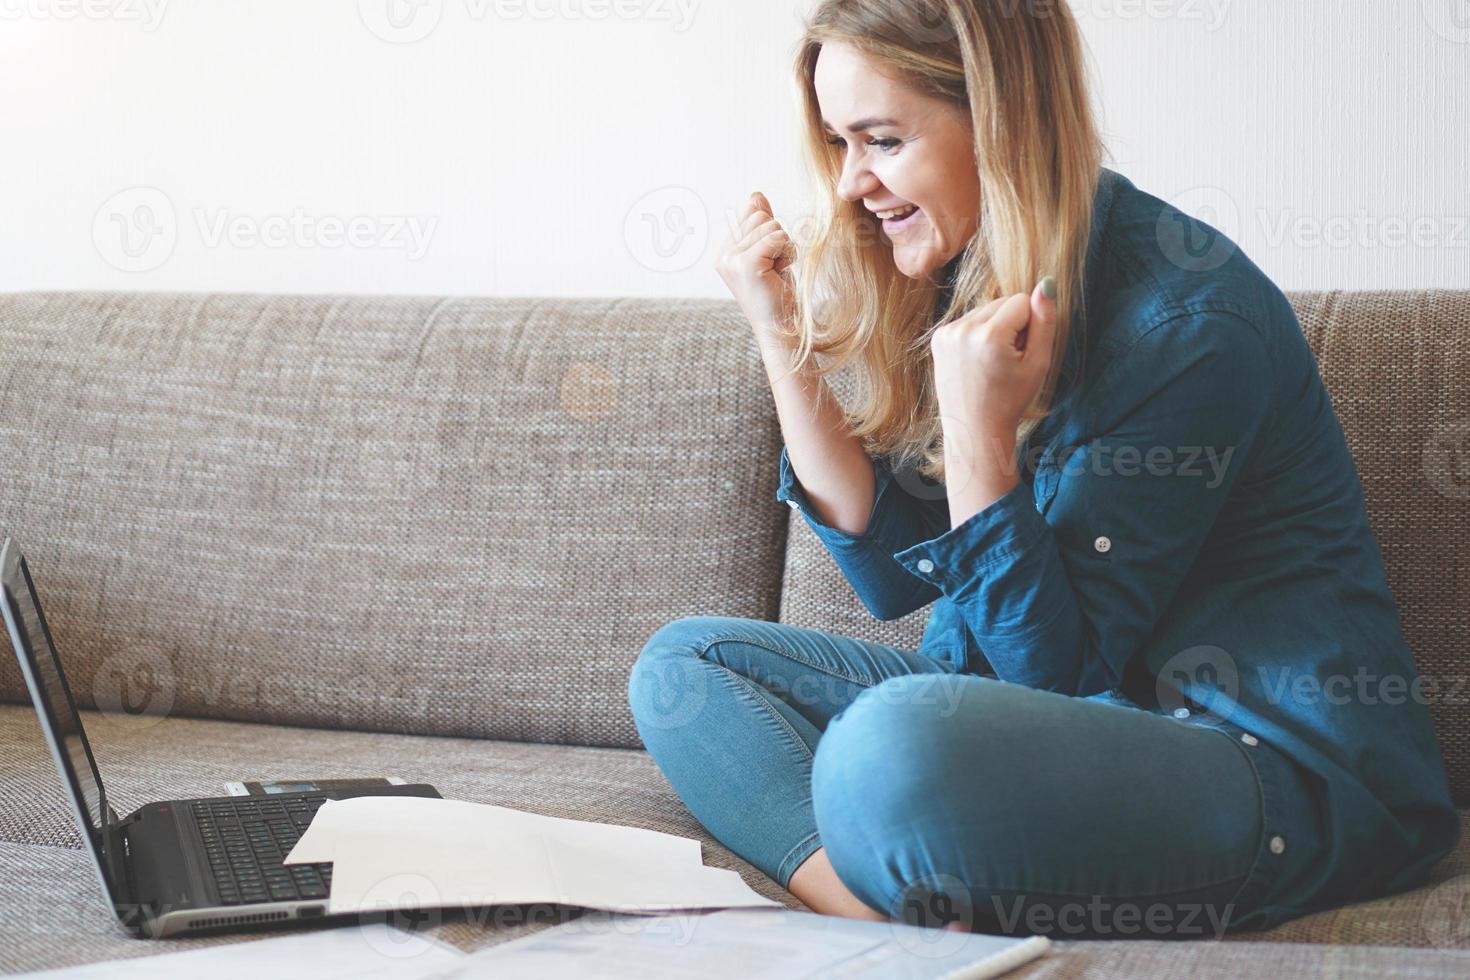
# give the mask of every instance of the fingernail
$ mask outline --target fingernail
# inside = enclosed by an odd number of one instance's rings
[[[1057,296],[1057,287],[1054,277],[1048,275],[1041,280],[1040,285],[1043,295],[1049,300],[1055,300]]]

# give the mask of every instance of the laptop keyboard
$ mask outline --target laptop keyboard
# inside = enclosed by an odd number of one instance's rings
[[[244,797],[234,800],[198,801],[191,804],[222,905],[231,905],[327,898],[330,889],[332,864],[324,863],[285,866],[282,861],[302,835],[326,796],[318,796],[276,800],[265,797]]]

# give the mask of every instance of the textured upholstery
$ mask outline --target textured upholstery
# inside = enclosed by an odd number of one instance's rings
[[[733,303],[700,301],[59,294],[0,295],[0,527],[25,547],[82,704],[106,779],[120,810],[157,798],[216,793],[226,778],[393,773],[434,783],[446,796],[661,830],[702,840],[705,863],[736,870],[761,894],[805,906],[703,831],[641,748],[626,707],[627,671],[649,633],[673,617],[705,613],[770,618],[914,648],[928,612],[881,624],[864,611],[807,528],[773,500],[780,435],[750,332]],[[1470,471],[1463,448],[1470,433],[1470,293],[1303,293],[1292,296],[1355,455],[1407,637],[1424,673],[1449,687],[1462,675]],[[1470,976],[1470,846],[1465,839],[1423,888],[1210,943],[1066,942],[1015,976],[1340,975]],[[0,869],[7,886],[0,929],[0,970],[30,969],[159,951],[124,938],[103,911],[29,706],[0,706]],[[1431,705],[1459,800],[1470,803],[1470,689]],[[489,924],[469,913],[443,912],[434,934],[468,950],[544,928],[499,908]],[[0,657],[0,700],[27,700],[13,664]],[[170,942],[169,949],[252,938],[245,934]]]
[[[691,816],[645,751],[342,731],[315,731],[283,726],[165,717],[119,719],[88,713],[83,723],[95,739],[94,752],[116,808],[124,812],[151,800],[218,794],[225,779],[291,774],[367,775],[389,773],[432,783],[449,798],[502,805],[553,816],[638,826],[698,839],[705,864],[737,871],[755,891],[801,911],[805,905],[716,840]],[[0,705],[0,787],[0,875],[19,890],[5,897],[6,916],[0,919],[0,968],[35,968],[134,954],[154,947],[127,940],[102,908],[94,875],[84,861],[75,827],[58,802],[60,788],[30,708]],[[1223,943],[1061,942],[1059,951],[1092,950],[1102,959],[1060,960],[1105,971],[1133,966],[1145,975],[1169,967],[1163,948],[1189,949],[1175,965],[1192,962],[1211,975],[1259,960],[1256,976],[1290,976],[1272,971],[1269,964],[1421,964],[1426,976],[1441,977],[1440,962],[1470,971],[1470,923],[1460,910],[1470,894],[1470,813],[1465,814],[1467,833],[1455,855],[1438,865],[1428,886],[1390,898],[1293,920],[1269,931],[1227,934]],[[499,906],[489,909],[431,914],[439,937],[467,949],[518,937],[580,913],[575,907]],[[1381,959],[1383,952],[1340,950],[1324,961],[1320,951],[1290,953],[1270,942],[1415,947],[1458,952],[1447,958]],[[36,911],[61,896],[67,901],[59,921]],[[192,939],[167,943],[170,950],[216,940]],[[57,948],[57,933],[67,936],[65,948]]]
[[[1470,593],[1470,291],[1315,292],[1289,294],[1359,469],[1368,516],[1383,555],[1388,583],[1398,604],[1406,641],[1416,656],[1457,802],[1470,804],[1470,626],[1465,615]],[[892,622],[877,622],[861,605],[816,537],[803,521],[791,521],[782,593],[781,620],[915,650],[929,616],[927,607]],[[846,371],[832,386],[839,401],[850,400],[852,376]]]
[[[88,711],[83,717],[112,806],[122,814],[153,800],[222,795],[225,780],[286,775],[396,775],[433,784],[447,798],[496,804],[552,816],[644,827],[700,840],[705,865],[735,870],[759,893],[801,910],[806,908],[798,899],[711,837],[682,804],[645,750],[305,729],[283,726],[157,716],[114,719]],[[0,971],[43,967],[190,948],[204,943],[237,940],[244,936],[169,940],[160,945],[132,940],[115,924],[100,898],[95,874],[85,861],[75,824],[60,803],[61,788],[33,712],[28,706],[0,705],[0,878],[7,886],[0,923]],[[469,911],[427,913],[438,937],[468,949],[516,938],[582,913],[575,906],[509,905]],[[51,917],[39,911],[60,901],[62,911]]]
[[[312,725],[590,745],[641,747],[626,702],[626,672],[650,634],[669,619],[701,612],[774,619],[787,515],[770,500],[781,442],[752,332],[733,304],[704,301],[555,300],[64,294],[0,296],[0,528],[23,545],[80,701],[109,708]],[[0,698],[25,700],[16,666],[0,657]]]

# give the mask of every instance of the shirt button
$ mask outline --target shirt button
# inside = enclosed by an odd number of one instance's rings
[[[1245,744],[1253,746],[1258,745],[1258,739],[1254,736],[1248,733],[1241,734],[1241,739]]]
[[[1094,546],[1095,550],[1100,553],[1104,553],[1110,550],[1111,542],[1107,536],[1100,536],[1095,539]]]
[[[1173,710],[1173,716],[1178,719],[1185,719],[1190,716],[1190,712],[1188,708],[1184,707],[1180,707]]]
[[[1279,834],[1272,837],[1269,843],[1270,850],[1275,854],[1281,854],[1285,849],[1285,841]]]
[[[926,574],[932,572],[935,566],[933,562],[926,558],[924,558],[917,561],[916,566],[918,570]]]

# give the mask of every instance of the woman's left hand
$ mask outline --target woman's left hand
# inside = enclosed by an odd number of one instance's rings
[[[931,340],[936,396],[941,417],[968,426],[972,435],[1013,435],[1024,411],[1039,390],[1050,365],[1052,345],[1057,323],[1057,303],[1045,296],[1040,282],[1030,295],[1021,293],[999,298],[935,329]]]

